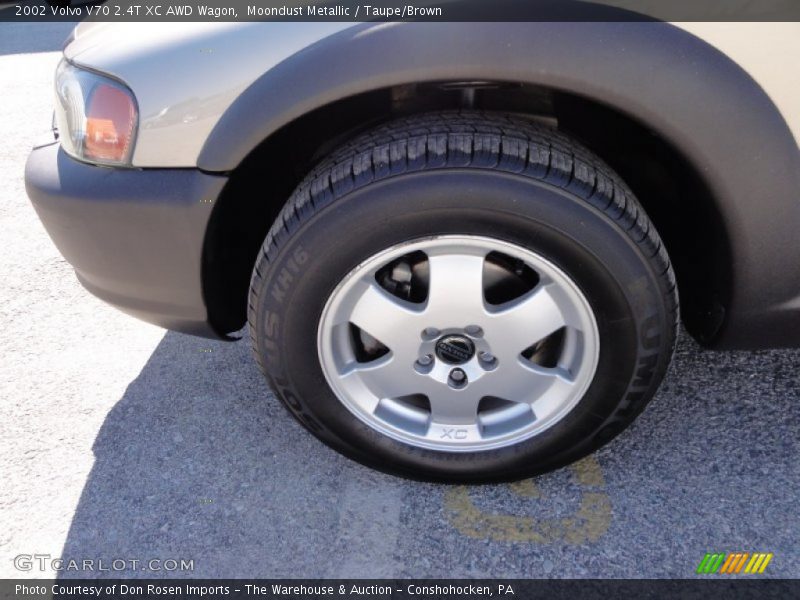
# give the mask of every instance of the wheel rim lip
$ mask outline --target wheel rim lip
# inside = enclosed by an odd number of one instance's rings
[[[318,361],[329,387],[348,411],[369,427],[395,440],[423,449],[450,452],[472,452],[490,450],[511,446],[541,434],[563,420],[579,403],[593,381],[599,361],[600,343],[598,326],[590,303],[574,280],[553,262],[530,249],[501,239],[477,235],[438,235],[413,239],[386,248],[358,264],[342,279],[327,299],[319,320],[317,336]],[[471,440],[467,442],[432,440],[426,435],[414,434],[396,427],[363,408],[362,404],[351,397],[351,393],[341,385],[341,374],[334,358],[332,328],[337,323],[331,323],[332,316],[343,302],[343,297],[363,280],[394,259],[418,250],[424,251],[447,246],[472,246],[480,249],[484,256],[493,250],[518,258],[568,291],[570,297],[574,298],[583,323],[580,332],[583,338],[581,344],[583,351],[573,390],[557,412],[540,423],[538,418],[531,425],[509,433],[478,441]]]

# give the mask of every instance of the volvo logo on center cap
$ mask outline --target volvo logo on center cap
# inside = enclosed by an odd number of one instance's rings
[[[435,348],[437,356],[446,363],[456,365],[464,364],[472,358],[475,351],[475,347],[473,343],[469,338],[459,335],[446,335],[437,341]]]

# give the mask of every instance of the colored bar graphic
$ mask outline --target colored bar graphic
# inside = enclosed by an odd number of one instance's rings
[[[712,555],[706,552],[696,571],[697,574],[707,573],[708,571],[706,569],[709,562],[712,556]]]
[[[706,553],[695,571],[698,574],[759,574],[763,573],[775,554],[771,553],[758,553],[735,552],[731,553]]]
[[[735,570],[731,571],[737,574],[741,571],[746,561],[749,556],[749,553],[743,553],[738,561],[735,566]]]
[[[723,574],[732,572],[733,565],[737,562],[739,555],[737,554],[731,553],[727,555],[727,556],[720,571]]]
[[[710,573],[717,573],[721,566],[725,558],[725,554],[714,555],[717,557],[714,562],[711,566]]]
[[[765,558],[759,570],[759,573],[763,573],[773,556],[773,554],[772,553],[768,553]]]
[[[753,573],[752,569],[756,562],[759,558],[760,554],[758,553],[754,553],[747,566],[744,571],[746,574]]]

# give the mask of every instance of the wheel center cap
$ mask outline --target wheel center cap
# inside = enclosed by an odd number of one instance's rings
[[[460,365],[469,361],[473,356],[475,352],[475,344],[468,338],[461,335],[452,334],[450,335],[445,335],[436,342],[435,349],[436,355],[443,361],[449,364],[456,365]]]

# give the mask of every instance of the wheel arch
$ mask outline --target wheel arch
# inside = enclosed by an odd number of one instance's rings
[[[691,333],[708,343],[724,347],[754,347],[796,345],[800,340],[786,325],[800,313],[800,273],[797,251],[777,252],[774,248],[791,248],[800,219],[800,158],[796,142],[776,107],[752,78],[726,56],[689,33],[664,23],[471,23],[449,24],[427,23],[413,26],[361,24],[322,40],[270,70],[252,84],[223,115],[202,150],[197,164],[207,171],[236,171],[299,121],[314,115],[336,116],[335,107],[358,107],[358,102],[407,85],[452,81],[512,82],[548,91],[573,100],[561,104],[559,122],[578,124],[575,133],[593,147],[591,119],[580,119],[583,108],[597,106],[596,119],[618,118],[639,128],[639,139],[650,133],[695,180],[697,211],[706,211],[709,222],[719,217],[725,247],[717,258],[720,280],[698,302]],[[256,209],[263,221],[276,213],[291,191],[277,186]],[[216,281],[205,293],[213,323],[214,305],[223,305],[224,282]],[[235,188],[234,179],[215,212],[237,214],[230,201],[247,191]],[[229,329],[238,320],[221,318],[216,329]],[[770,276],[777,270],[785,274],[780,283]],[[678,233],[666,246],[682,243]],[[207,238],[215,239],[213,218]],[[680,209],[691,210],[692,202],[687,200]],[[269,185],[269,167],[261,170]],[[205,254],[223,251],[213,246]],[[640,198],[649,212],[648,199]]]

